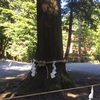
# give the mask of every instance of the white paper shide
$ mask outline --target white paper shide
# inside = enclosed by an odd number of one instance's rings
[[[93,86],[91,86],[91,93],[89,95],[89,100],[92,100],[93,98],[93,94],[94,90],[93,92]]]
[[[55,66],[56,61],[54,61],[52,65],[53,69],[51,73],[50,74],[50,75],[52,79],[55,78],[55,74],[57,73],[56,70],[56,64]]]
[[[33,61],[32,65],[32,69],[31,70],[32,73],[31,74],[33,78],[36,74],[36,66],[35,68],[36,65]]]

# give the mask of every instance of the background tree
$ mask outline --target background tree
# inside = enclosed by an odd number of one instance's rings
[[[24,1],[16,0],[18,1],[12,0],[14,1],[9,1],[8,4],[8,8],[4,7],[6,6],[1,6],[0,9],[0,19],[1,17],[0,22],[1,22],[0,24],[1,30],[2,28],[1,34],[3,34],[4,35],[0,38],[4,39],[1,41],[3,41],[1,47],[5,47],[5,49],[1,48],[3,49],[2,55],[4,55],[1,57],[5,57],[11,59],[13,58],[13,60],[28,61],[28,60],[33,58],[35,53],[34,53],[36,49],[36,30],[37,32],[36,25],[36,3],[28,1],[27,2],[23,0]],[[2,37],[5,36],[5,39]],[[6,54],[8,55],[5,55]]]
[[[68,59],[69,50],[70,50],[71,39],[72,31],[73,19],[73,0],[71,0],[70,12],[69,21],[69,25],[68,38],[66,51],[65,56],[66,59]],[[67,29],[66,28],[66,30],[67,30]]]
[[[4,57],[4,53],[7,42],[6,41],[6,36],[3,34],[4,30],[4,26],[0,26],[0,58],[3,58]],[[3,14],[2,10],[6,11],[4,10],[6,9],[9,8],[8,2],[6,1],[1,0],[0,5],[0,24],[4,23],[4,22],[8,20],[4,17],[3,18]],[[2,8],[6,8],[4,9]],[[5,15],[6,17],[6,14]],[[9,15],[8,14],[8,16],[9,16]]]
[[[99,2],[96,2],[92,0],[87,0],[89,1],[85,0],[77,0],[71,1],[73,0],[68,1],[66,0],[62,0],[67,4],[63,7],[66,8],[61,11],[65,13],[65,14],[69,12],[70,10],[70,12],[72,11],[68,8],[72,8],[73,10],[73,17],[71,17],[75,19],[73,20],[78,19],[78,22],[80,20],[84,23],[86,23],[84,25],[88,26],[89,29],[90,26],[90,24],[92,29],[96,29],[96,25],[97,27],[96,23],[98,22],[99,18],[99,9],[98,11],[99,7]],[[67,48],[70,48],[71,38],[71,34],[68,34],[68,39],[66,51],[66,57],[67,55],[66,59],[67,58],[69,53],[69,49]],[[72,27],[69,21],[67,20],[66,24]],[[95,20],[93,16],[94,16],[94,15],[97,16]],[[91,6],[91,10],[89,10],[90,8]],[[68,16],[70,15],[68,14],[67,14]],[[69,33],[71,33],[70,30]],[[71,16],[71,13],[70,14]]]

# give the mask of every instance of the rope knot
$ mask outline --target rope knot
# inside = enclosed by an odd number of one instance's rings
[[[42,67],[46,66],[46,62],[44,61],[39,61],[38,63],[38,67]]]

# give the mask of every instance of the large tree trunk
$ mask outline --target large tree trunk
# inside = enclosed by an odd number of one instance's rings
[[[63,58],[62,38],[61,29],[61,24],[60,7],[60,0],[37,0],[37,27],[38,33],[37,31],[38,40],[36,54],[35,59],[38,61],[46,61],[44,62],[53,61],[62,60]],[[50,75],[51,71],[52,73],[53,66],[52,68],[52,63],[47,64],[42,66],[43,67],[37,67],[36,71],[37,73],[33,78],[31,75],[31,71],[29,74],[27,78],[25,79],[17,90],[17,92],[22,93],[33,93],[47,91],[60,89],[72,87],[74,86],[73,82],[70,78],[68,74],[65,69],[65,63],[63,63],[59,62],[55,64],[57,69],[56,77],[52,79]],[[48,69],[48,73],[47,71]],[[47,77],[48,75],[48,79]],[[37,62],[36,63],[37,65]]]
[[[59,10],[60,5],[60,3],[59,5],[60,0],[56,1],[58,0],[53,1],[55,0],[38,0],[37,3],[37,18],[38,22],[37,20],[38,36],[38,41],[36,55],[36,60],[49,61],[53,60],[62,59],[63,55],[62,48],[63,50],[62,46],[62,42],[61,29],[61,23],[60,8]]]

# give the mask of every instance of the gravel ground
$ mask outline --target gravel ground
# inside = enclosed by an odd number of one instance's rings
[[[100,63],[96,64],[98,63],[67,63],[66,66],[66,71],[68,71],[68,72],[75,83],[76,87],[86,86],[96,84],[100,84]],[[91,91],[91,87],[89,87],[87,88],[79,89],[67,91],[64,92],[62,96],[52,97],[51,94],[45,95],[37,96],[33,98],[28,98],[22,99],[24,98],[18,99],[15,100],[34,100],[32,99],[37,100],[89,100],[88,97]],[[9,61],[5,61],[7,62],[0,62],[0,81],[2,77],[3,78],[11,76],[15,76],[15,77],[20,74],[26,74],[30,71],[31,67],[32,66],[28,63],[15,62]],[[94,96],[93,100],[100,100],[100,86],[96,86],[95,88],[94,86]],[[17,86],[20,80],[18,79],[16,79],[13,83],[9,83],[12,84],[14,83],[15,88]],[[10,92],[13,89],[13,88],[14,87],[10,88]],[[1,87],[2,89],[2,85],[0,85]],[[9,91],[9,89],[7,90],[5,91]],[[2,83],[1,81],[0,83]]]
[[[31,67],[31,63],[27,63],[17,62],[12,62],[11,60],[7,60],[7,61],[0,62],[0,78],[3,78],[9,76],[14,76],[20,74],[26,74],[30,71]],[[100,63],[66,63],[65,67],[66,65],[66,71],[76,71],[89,74],[96,75],[100,75]]]
[[[100,75],[100,63],[67,63],[66,66],[66,70],[71,71],[76,71],[85,73],[95,75]]]

